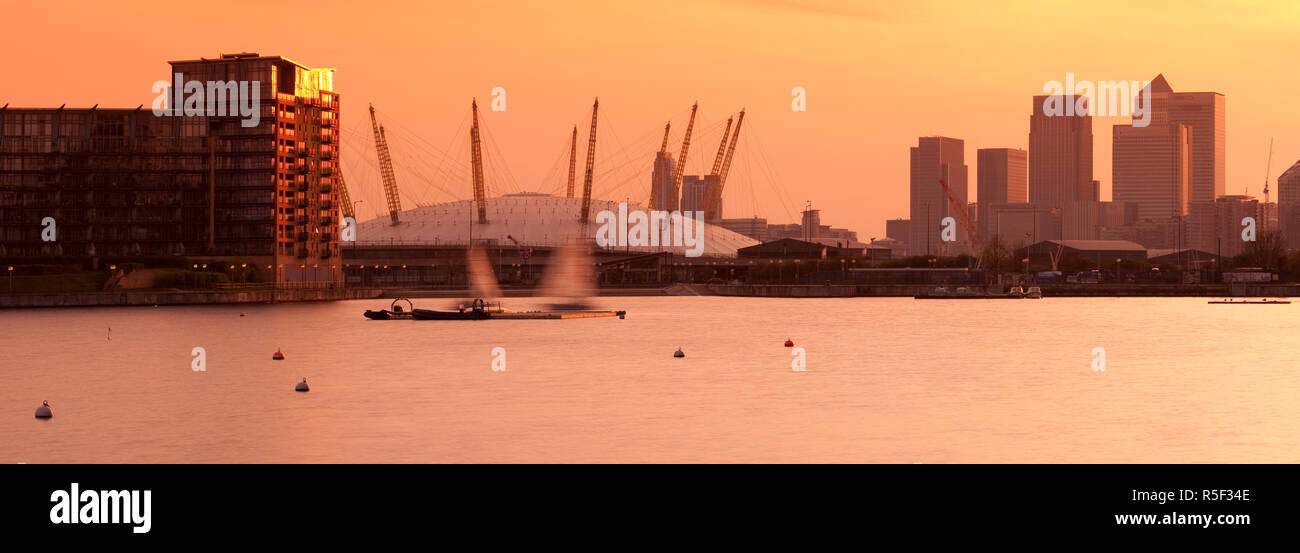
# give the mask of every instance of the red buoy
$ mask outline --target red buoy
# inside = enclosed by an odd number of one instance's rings
[[[277,348],[277,351],[273,354],[272,359],[275,360],[284,360],[285,358],[284,354],[281,352],[279,348]]]
[[[794,344],[792,340],[788,339],[784,344],[784,347],[794,347]]]

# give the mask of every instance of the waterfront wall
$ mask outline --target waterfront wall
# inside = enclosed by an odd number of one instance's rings
[[[1300,297],[1300,284],[1253,283],[1234,283],[1228,284],[1041,284],[1045,297]],[[671,295],[707,295],[753,297],[912,297],[929,293],[934,289],[935,285],[910,285],[888,284],[865,285],[722,285],[680,284],[669,290],[678,290]],[[977,295],[990,291],[983,286],[966,286]],[[947,286],[950,291],[955,290],[955,286]]]
[[[288,290],[200,291],[128,291],[58,294],[0,295],[0,307],[66,307],[180,305],[263,303],[315,301],[332,301],[354,299],[370,299],[379,297],[382,290],[369,288],[318,289],[305,288]]]

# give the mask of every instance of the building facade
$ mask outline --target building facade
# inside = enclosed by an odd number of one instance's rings
[[[988,223],[992,218],[987,208],[993,204],[1016,203],[1028,203],[1028,152],[1022,149],[1006,148],[977,149],[977,192],[976,225],[981,235],[987,241],[993,236]]]
[[[1100,199],[1098,187],[1093,178],[1093,141],[1092,116],[1085,110],[1075,111],[1073,115],[1054,114],[1047,107],[1067,104],[1088,108],[1086,99],[1072,95],[1058,96],[1039,95],[1033,97],[1033,108],[1030,120],[1029,145],[1028,201],[1046,207],[1059,208],[1072,201],[1096,201]]]
[[[257,89],[256,118],[205,111],[197,115],[156,115],[149,109],[7,108],[0,111],[0,254],[11,257],[76,256],[180,256],[208,260],[242,260],[273,273],[275,282],[341,282],[337,194],[339,98],[332,86],[332,69],[312,69],[282,57],[229,53],[215,59],[172,61],[169,82],[198,82],[212,94],[212,83],[248,82]],[[42,221],[54,220],[58,238],[51,242],[42,241]]]
[[[941,223],[946,216],[958,219],[965,214],[955,212],[939,180],[945,180],[956,204],[964,209],[968,202],[968,169],[964,161],[964,140],[946,137],[920,137],[917,146],[910,148],[910,236],[907,242],[911,255],[947,254],[954,255],[960,252],[968,240],[964,225],[956,224],[956,243],[946,243],[941,240]]]

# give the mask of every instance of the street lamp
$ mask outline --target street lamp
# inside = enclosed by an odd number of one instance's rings
[[[1122,258],[1117,258],[1116,261],[1117,270],[1116,271],[1116,278],[1117,284],[1120,280],[1120,264],[1122,260]]]
[[[10,278],[9,277],[10,283],[10,292],[12,293],[14,288],[13,279],[13,275],[14,267],[12,266],[8,266],[8,271]]]

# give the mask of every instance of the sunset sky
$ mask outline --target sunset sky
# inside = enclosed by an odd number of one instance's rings
[[[1262,193],[1270,137],[1276,139],[1272,178],[1300,159],[1300,69],[1300,1],[1045,2],[702,0],[686,2],[231,2],[217,5],[165,2],[4,2],[6,26],[0,36],[0,103],[23,107],[150,106],[152,82],[167,78],[167,61],[245,51],[284,56],[309,66],[338,68],[334,84],[342,95],[345,172],[363,218],[382,204],[365,107],[372,101],[388,125],[405,205],[471,197],[462,157],[469,100],[476,96],[495,147],[488,149],[490,192],[562,191],[555,162],[566,154],[573,124],[581,127],[579,157],[585,155],[586,120],[594,96],[601,101],[596,196],[645,202],[649,192],[649,167],[665,121],[672,117],[671,151],[677,152],[690,104],[698,99],[701,109],[687,174],[701,173],[712,161],[727,115],[747,107],[747,127],[726,191],[725,217],[762,215],[774,222],[793,222],[805,200],[823,210],[822,222],[858,231],[862,240],[884,235],[884,219],[908,216],[908,150],[922,134],[964,138],[974,199],[977,147],[1026,147],[1032,96],[1070,71],[1080,80],[1148,80],[1162,72],[1178,91],[1214,91],[1226,94],[1228,193]],[[1127,120],[1099,117],[1095,122],[1095,177],[1102,182],[1102,200],[1110,199],[1110,126]],[[807,89],[807,112],[790,110],[793,87]],[[497,86],[506,89],[507,111],[487,110]]]

